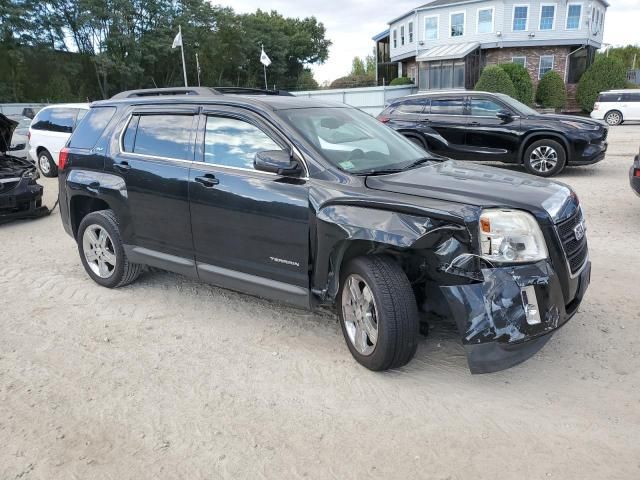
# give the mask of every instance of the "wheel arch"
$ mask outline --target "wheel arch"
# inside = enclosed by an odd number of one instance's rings
[[[566,163],[569,164],[573,153],[569,142],[563,135],[555,132],[545,131],[531,133],[526,136],[521,144],[518,156],[520,164],[524,164],[524,154],[531,144],[537,141],[547,139],[558,141],[563,147],[565,151]]]
[[[73,196],[70,200],[70,220],[74,239],[77,238],[78,231],[81,221],[89,214],[98,211],[111,209],[108,203],[103,199],[87,195],[82,194]]]

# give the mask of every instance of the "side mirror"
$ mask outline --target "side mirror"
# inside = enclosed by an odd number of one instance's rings
[[[504,121],[508,121],[512,119],[513,117],[511,112],[507,110],[500,110],[496,113],[496,117]]]
[[[254,168],[259,171],[274,173],[281,175],[295,175],[300,173],[302,169],[299,163],[293,158],[289,152],[280,150],[274,150],[272,151],[263,151],[255,153],[254,162]]]

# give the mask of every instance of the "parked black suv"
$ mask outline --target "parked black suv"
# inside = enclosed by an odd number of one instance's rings
[[[395,100],[378,116],[379,120],[403,134],[419,145],[437,154],[455,159],[493,161],[523,164],[529,173],[540,176],[549,177],[560,173],[566,165],[586,165],[598,162],[604,158],[607,147],[608,126],[602,121],[576,116],[541,114],[507,95],[482,92],[454,91],[412,95]]]
[[[307,307],[336,306],[348,348],[359,363],[375,371],[405,365],[415,353],[420,322],[444,318],[456,321],[473,372],[497,371],[523,361],[544,345],[554,331],[575,314],[590,281],[590,265],[582,211],[575,193],[566,185],[494,168],[435,159],[401,135],[361,111],[342,105],[284,96],[211,94],[206,95],[122,97],[94,103],[60,155],[60,206],[64,228],[77,241],[80,258],[90,278],[105,287],[119,287],[135,280],[144,264],[159,267],[239,291]]]

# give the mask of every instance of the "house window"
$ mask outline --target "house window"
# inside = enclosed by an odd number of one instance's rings
[[[394,49],[397,48],[397,31],[395,28],[393,31],[393,47]]]
[[[540,22],[539,30],[551,30],[554,28],[555,18],[555,5],[544,5],[544,3],[541,7]]]
[[[549,71],[553,70],[554,62],[554,55],[548,56],[541,56],[539,66],[539,74],[538,78],[540,79]]]
[[[512,57],[512,63],[519,64],[526,68],[526,56],[516,56]]]
[[[424,89],[447,89],[452,88],[461,89],[465,87],[465,61],[435,61],[426,64],[428,71],[423,71],[421,77],[424,75],[426,82],[421,83]]]
[[[405,27],[403,24],[400,28],[400,43],[401,45],[405,45]]]
[[[485,9],[478,9],[478,22],[477,29],[478,33],[488,33],[493,32],[493,12],[494,14],[493,8],[489,8]]]
[[[523,31],[527,30],[528,22],[528,6],[514,6],[513,15],[513,31]]]
[[[438,16],[434,16],[430,17],[425,17],[425,40],[434,40],[438,38]]]
[[[465,15],[464,11],[459,13],[452,13],[450,16],[451,33],[450,34],[451,37],[459,37],[464,35]]]
[[[580,21],[581,17],[582,5],[580,4],[568,4],[567,14],[566,27],[568,29],[580,29]]]
[[[408,29],[409,43],[413,43],[413,35],[414,37],[413,28],[413,22],[409,22],[408,25]]]
[[[603,25],[605,13],[606,12],[602,11],[600,17],[600,32],[604,31],[603,30]]]

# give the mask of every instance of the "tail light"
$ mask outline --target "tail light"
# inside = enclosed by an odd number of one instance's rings
[[[68,158],[68,154],[69,152],[68,148],[64,147],[65,148],[62,148],[59,154],[58,165],[58,170],[63,171],[67,162]]]
[[[599,110],[599,103],[597,102],[594,104],[593,111],[595,111]]]
[[[390,117],[385,116],[381,115],[377,117],[378,120],[383,123],[388,123],[390,121]]]
[[[634,168],[634,177],[640,177],[640,168],[636,168],[635,170]]]

